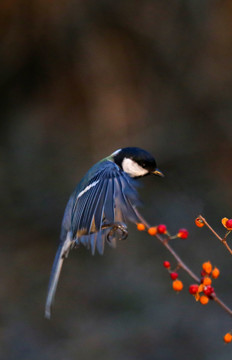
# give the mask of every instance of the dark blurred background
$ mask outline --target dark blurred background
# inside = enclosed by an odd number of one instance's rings
[[[136,231],[135,226],[129,225],[129,239],[125,242],[120,242],[116,250],[107,248],[104,256],[92,256],[84,249],[72,252],[65,263],[58,288],[55,305],[51,321],[44,320],[44,307],[50,270],[57,246],[62,215],[69,196],[76,184],[93,163],[123,146],[141,146],[154,154],[160,168],[166,175],[165,179],[145,178],[140,193],[144,203],[142,212],[151,224],[166,223],[173,234],[181,227],[187,227],[191,235],[187,241],[177,240],[172,245],[195,272],[199,273],[203,261],[210,260],[221,269],[221,277],[215,281],[218,294],[228,305],[232,305],[231,258],[221,244],[204,228],[200,230],[194,226],[194,218],[201,212],[218,232],[224,233],[220,220],[224,216],[231,217],[232,179],[231,159],[232,155],[232,1],[166,0],[123,1],[85,0],[56,1],[40,0],[9,0],[0,3],[0,83],[1,124],[0,179],[1,183],[0,324],[0,358],[10,360],[70,359],[135,360],[230,359],[231,345],[223,346],[222,337],[231,327],[231,318],[213,302],[204,307],[195,301],[186,290],[192,281],[184,274],[179,274],[185,285],[183,292],[177,296],[172,290],[169,276],[162,266],[163,260],[174,260],[156,240]]]

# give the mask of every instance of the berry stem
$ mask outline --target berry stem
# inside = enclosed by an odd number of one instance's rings
[[[220,235],[213,229],[202,215],[199,215],[198,218],[200,218],[209,229],[219,240],[227,249],[230,253],[232,256],[232,250],[228,244],[226,240],[226,238],[228,234],[227,232],[227,234],[224,238],[220,237]]]
[[[200,284],[200,278],[186,265],[175,251],[169,244],[167,241],[166,243],[164,238],[164,240],[158,235],[160,234],[156,234],[155,236],[167,249],[173,256],[176,260],[179,267],[189,274],[189,276],[195,280],[196,282]],[[232,315],[232,310],[221,300],[215,295],[211,297],[213,298],[213,300],[220,305],[231,317]],[[136,214],[142,223],[149,229],[151,227],[138,211],[135,207],[134,210]],[[208,226],[211,231],[218,237],[221,242],[224,239],[221,239],[219,235],[215,232],[201,215],[198,217],[204,222],[206,226]]]
[[[227,232],[224,237],[225,240],[227,237],[231,232],[231,230],[227,231]]]

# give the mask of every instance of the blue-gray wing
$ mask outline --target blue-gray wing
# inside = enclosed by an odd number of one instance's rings
[[[82,190],[73,195],[71,202],[72,209],[71,212],[71,231],[75,239],[77,244],[80,243],[91,249],[93,254],[96,248],[101,255],[104,250],[104,246],[107,233],[107,225],[119,222],[127,222],[128,220],[132,222],[139,222],[135,209],[139,202],[136,187],[136,181],[132,179],[114,163],[110,161],[103,161],[96,171],[85,185]]]
[[[112,247],[115,243],[114,236],[108,237],[112,225],[116,223],[123,223],[128,220],[132,222],[139,222],[135,208],[139,204],[136,188],[136,181],[132,179],[125,173],[113,162],[106,160],[91,168],[71,196],[66,207],[62,223],[60,240],[60,244],[56,254],[51,273],[45,309],[45,316],[50,319],[51,313],[51,307],[54,300],[56,290],[64,259],[68,254],[70,249],[76,244],[82,244],[91,250],[94,255],[96,247],[101,255],[104,251],[104,247],[106,239]]]

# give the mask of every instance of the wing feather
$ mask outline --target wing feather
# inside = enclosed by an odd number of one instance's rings
[[[103,254],[106,235],[109,230],[102,230],[102,225],[112,224],[116,222],[125,222],[128,220],[134,222],[139,222],[134,208],[138,203],[138,194],[135,186],[136,182],[125,173],[114,163],[110,161],[101,162],[101,166],[85,184],[80,190],[73,202],[71,226],[72,226],[73,237],[76,238],[76,244],[80,243],[91,249],[93,255],[96,248],[100,254]]]
[[[114,187],[114,179],[110,178],[108,181],[108,190],[104,208],[104,212],[106,221],[110,223],[114,223],[114,217],[115,219],[114,213],[114,209],[115,203],[114,198],[115,200]]]
[[[88,207],[91,206],[91,201],[96,191],[96,187],[99,183],[94,186],[90,187],[82,196],[81,195],[77,201],[76,205],[72,212],[72,230],[74,235],[83,229],[87,230],[83,227],[83,220],[85,216],[85,215],[88,211]],[[95,182],[93,180],[89,185],[85,186],[91,186],[91,184]],[[85,233],[87,233],[86,230]]]
[[[103,186],[103,190],[101,198],[99,200],[98,204],[96,208],[95,215],[95,225],[97,230],[100,230],[102,225],[104,214],[104,210],[105,202],[107,197],[108,191],[108,179],[104,179],[102,186]]]
[[[100,196],[101,198],[102,188],[100,181],[93,189],[91,196],[89,193],[89,199],[88,203],[85,208],[85,210],[83,213],[83,217],[80,223],[80,227],[86,229],[88,235],[92,224],[96,208],[97,205],[99,201]]]

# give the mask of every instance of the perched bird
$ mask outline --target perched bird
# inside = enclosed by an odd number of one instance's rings
[[[115,248],[116,239],[123,239],[127,237],[127,230],[125,222],[130,221],[136,223],[140,222],[137,213],[136,208],[139,203],[136,187],[137,183],[136,179],[151,174],[163,176],[162,172],[157,167],[156,162],[153,156],[145,150],[134,147],[127,147],[116,151],[93,166],[87,173],[77,186],[70,198],[68,202],[65,210],[61,227],[60,242],[53,265],[51,273],[45,309],[45,317],[50,318],[51,314],[51,306],[53,302],[58,281],[64,259],[72,248],[77,247],[82,244],[94,253],[96,248],[100,254],[103,254],[105,242]]]

